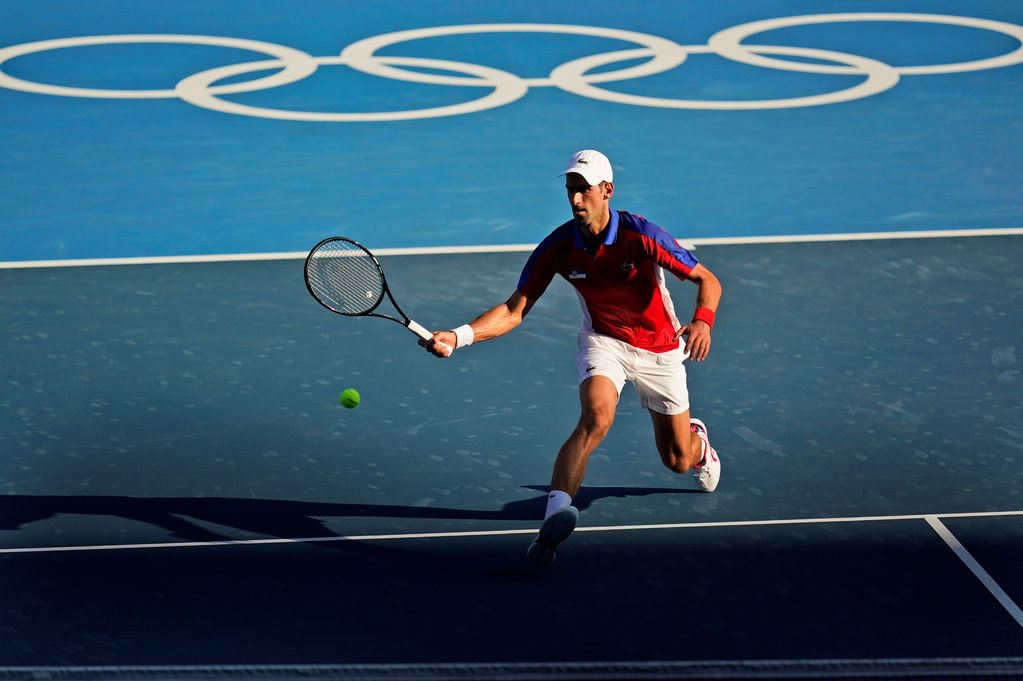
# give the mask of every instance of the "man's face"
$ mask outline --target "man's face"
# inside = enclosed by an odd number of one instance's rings
[[[608,201],[613,191],[612,183],[603,182],[592,186],[580,175],[576,173],[569,173],[566,177],[566,191],[575,221],[582,228],[593,234],[599,233],[606,226],[609,216]]]

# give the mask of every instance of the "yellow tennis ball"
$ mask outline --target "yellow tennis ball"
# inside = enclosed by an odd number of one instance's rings
[[[339,400],[340,404],[349,409],[357,407],[361,401],[361,397],[358,391],[352,388],[346,388],[340,393]]]

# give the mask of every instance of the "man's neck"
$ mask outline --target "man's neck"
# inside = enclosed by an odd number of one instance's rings
[[[583,241],[588,250],[595,252],[602,244],[606,237],[610,222],[610,214],[608,213],[598,222],[601,226],[595,231],[593,231],[592,225],[586,226],[579,226]]]
[[[608,209],[592,223],[588,226],[580,228],[586,238],[593,241],[602,240],[604,235],[610,224],[610,212]]]

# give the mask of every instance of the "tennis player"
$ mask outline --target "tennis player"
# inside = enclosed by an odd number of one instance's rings
[[[721,285],[713,273],[663,229],[642,217],[609,207],[614,193],[613,168],[605,155],[592,149],[575,152],[562,173],[573,218],[555,229],[530,254],[511,297],[457,329],[434,332],[432,341],[420,341],[433,354],[444,358],[456,349],[506,334],[519,325],[557,274],[576,288],[583,310],[583,326],[579,334],[577,360],[581,414],[577,425],[560,450],[554,465],[545,516],[537,537],[526,551],[531,562],[546,566],[554,560],[558,546],[574,531],[579,515],[571,501],[580,488],[589,458],[610,430],[624,383],[632,381],[641,403],[651,413],[655,442],[664,466],[679,474],[692,470],[699,489],[713,493],[721,476],[721,463],[708,438],[705,423],[691,417],[684,359],[703,361],[708,355],[715,316],[721,296]],[[665,281],[665,271],[697,285],[695,308],[689,324],[678,321]]]

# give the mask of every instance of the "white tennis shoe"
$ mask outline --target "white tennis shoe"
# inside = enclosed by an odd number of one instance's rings
[[[699,488],[705,492],[713,492],[719,484],[721,473],[721,463],[716,451],[709,443],[709,435],[705,424],[699,419],[691,418],[691,431],[697,434],[704,441],[704,462],[700,465],[694,467],[693,475]]]
[[[536,538],[529,546],[527,550],[527,559],[534,564],[541,566],[548,566],[554,561],[558,546],[567,539],[574,530],[578,520],[579,512],[575,507],[570,505],[555,512],[542,523]]]

